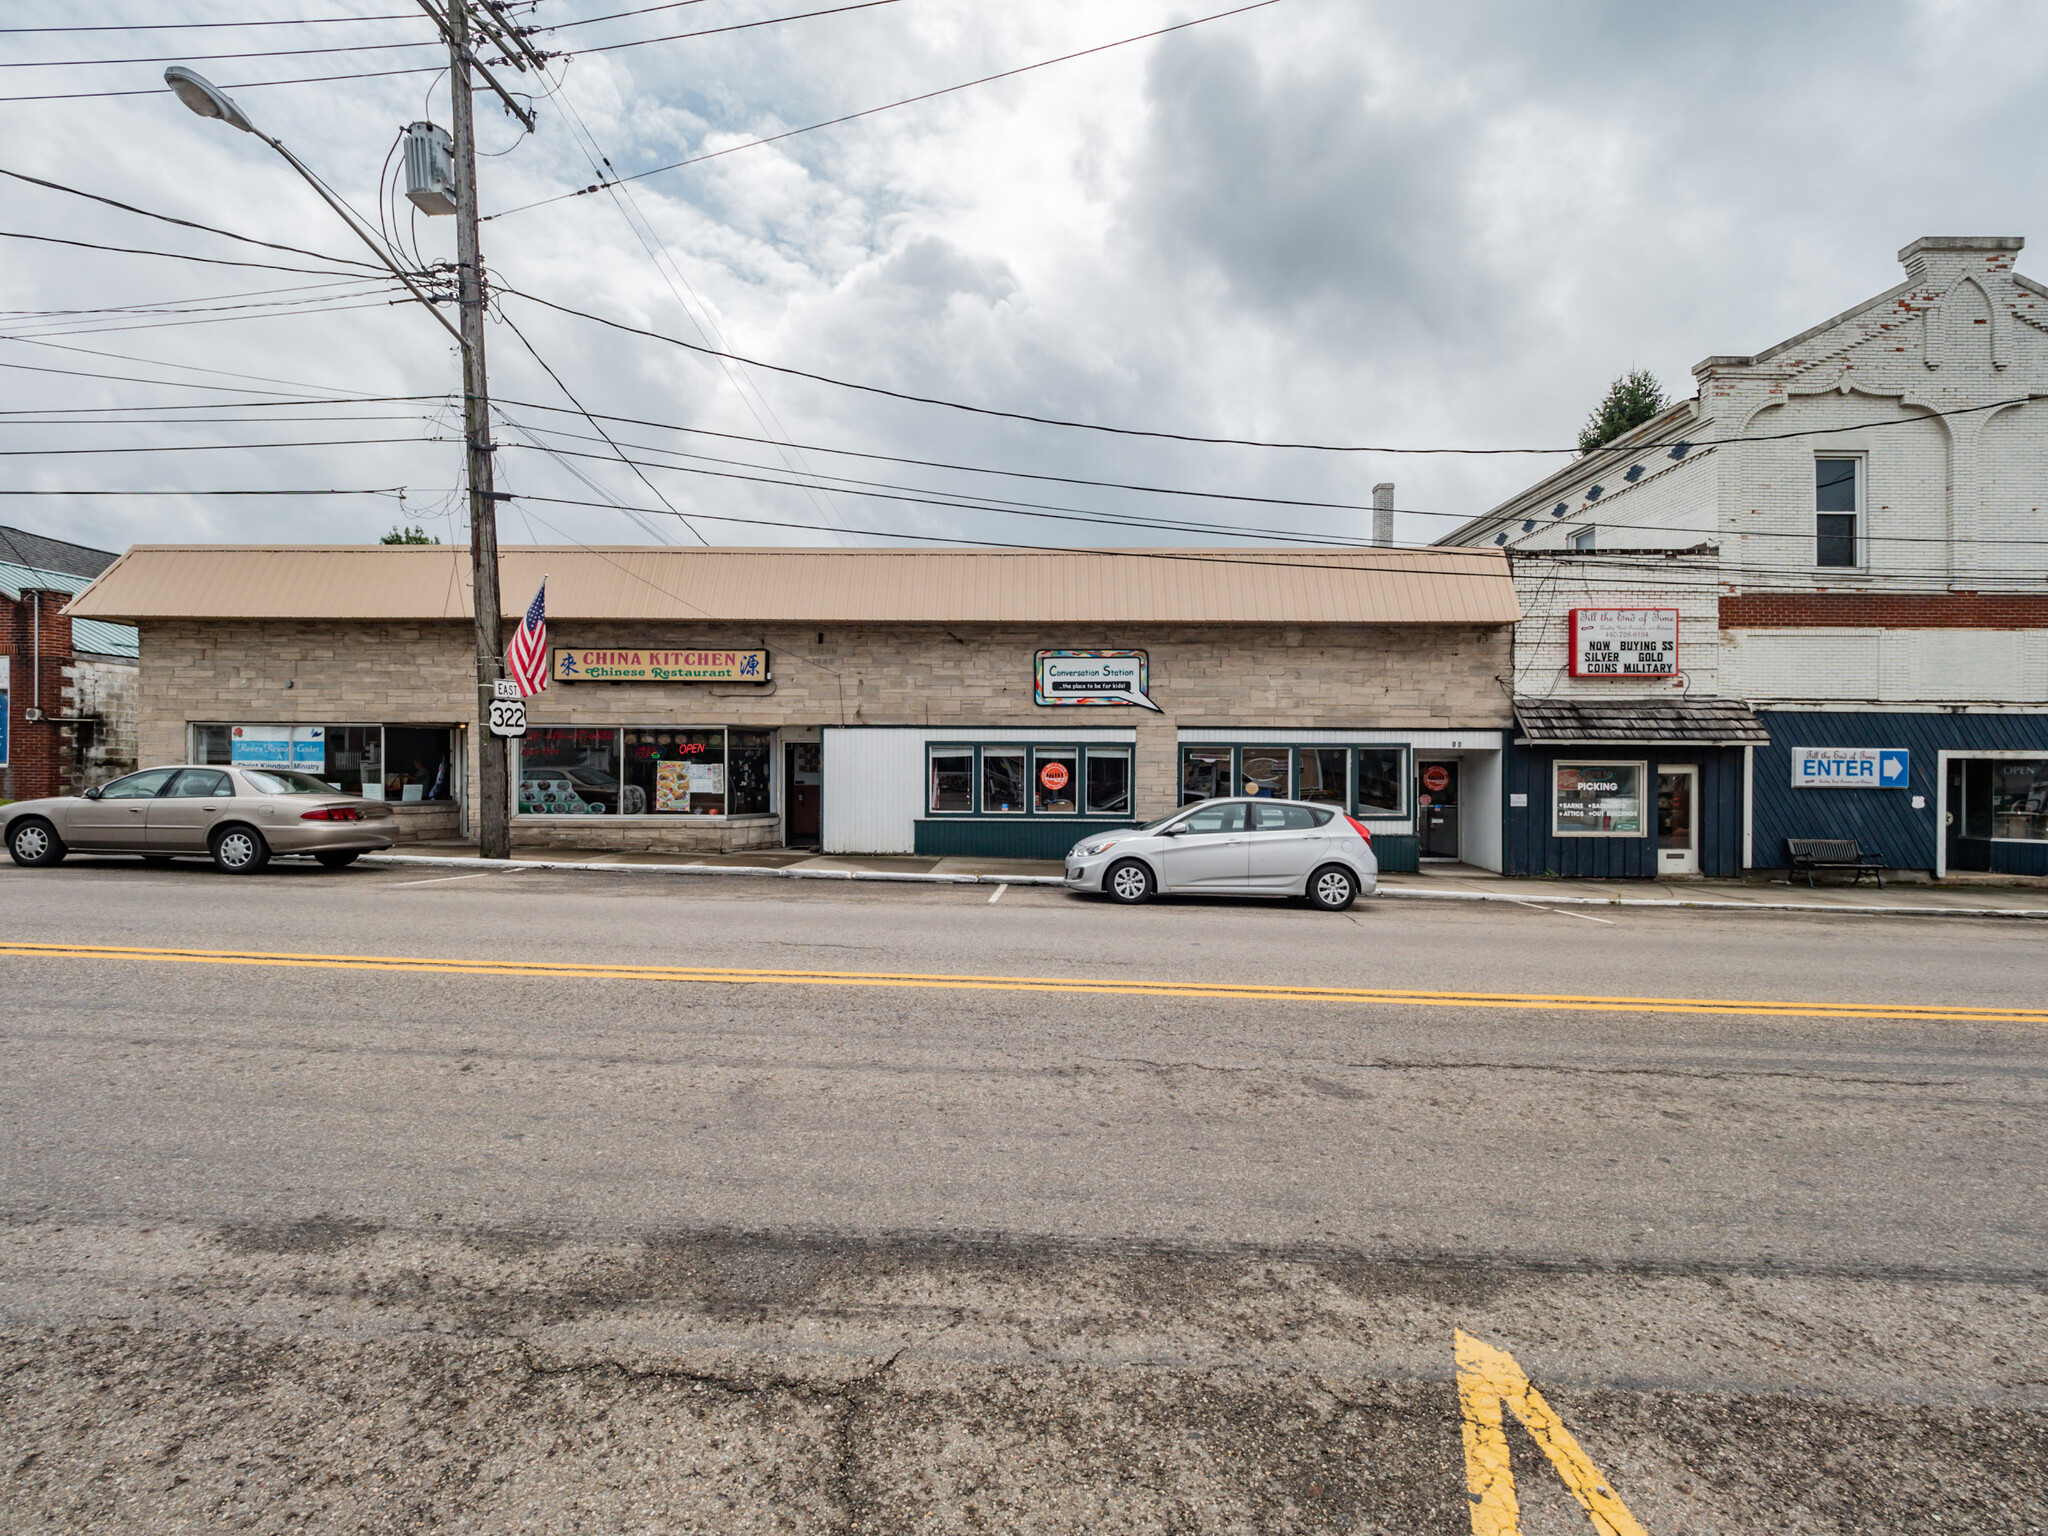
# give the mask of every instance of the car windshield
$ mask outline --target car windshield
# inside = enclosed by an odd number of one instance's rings
[[[1171,813],[1150,823],[1143,826],[1138,830],[1142,833],[1150,833],[1178,820],[1191,808],[1184,806]]]
[[[261,770],[243,769],[243,777],[253,787],[265,794],[302,794],[333,795],[341,792],[337,786],[304,773],[269,769]]]

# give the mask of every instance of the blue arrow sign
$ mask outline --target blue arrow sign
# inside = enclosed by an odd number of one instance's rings
[[[1879,757],[1879,787],[1890,788],[1906,788],[1909,781],[1909,752],[1904,749],[1883,749]]]

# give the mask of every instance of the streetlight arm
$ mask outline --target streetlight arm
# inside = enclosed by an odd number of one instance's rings
[[[252,126],[250,131],[280,154],[350,227],[381,262],[433,316],[460,346],[466,346],[460,331],[444,317],[410,276],[396,265],[385,250],[358,222],[354,213],[330,193],[304,164],[280,141]]]
[[[397,265],[352,212],[330,192],[302,161],[277,139],[257,128],[231,99],[197,73],[179,64],[165,70],[164,81],[186,106],[200,116],[214,118],[257,137],[277,152],[366,244],[383,264],[451,335],[466,354],[467,345],[460,330],[446,319],[414,281]]]

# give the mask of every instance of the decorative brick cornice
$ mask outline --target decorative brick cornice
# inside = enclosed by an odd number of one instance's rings
[[[1790,627],[2016,629],[2048,628],[2048,594],[1789,592],[1755,592],[1720,596],[1720,624],[1725,629],[1766,629]]]

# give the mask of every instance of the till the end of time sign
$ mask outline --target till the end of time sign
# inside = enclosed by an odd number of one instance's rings
[[[1570,610],[1570,676],[1596,678],[1664,678],[1677,676],[1679,615],[1677,608],[1580,608]]]

